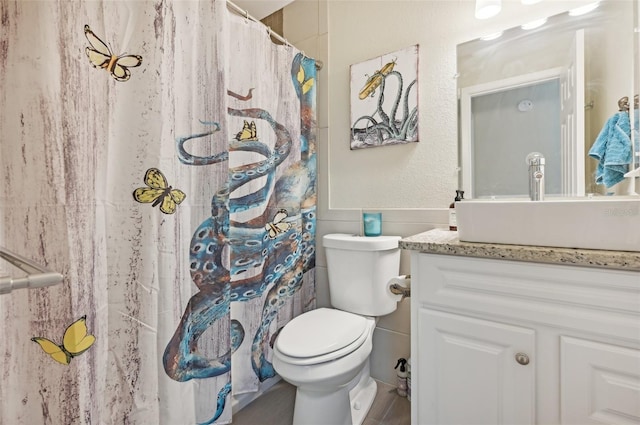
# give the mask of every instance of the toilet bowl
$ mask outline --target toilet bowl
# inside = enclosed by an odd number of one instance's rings
[[[324,425],[333,424],[342,425],[361,424],[374,399],[376,392],[376,383],[369,375],[369,358],[372,348],[372,339],[376,321],[372,318],[332,309],[322,308],[304,314],[295,318],[284,327],[274,345],[273,365],[276,371],[283,379],[297,387],[293,423],[297,425]]]
[[[326,255],[331,304],[334,308],[321,308],[304,313],[293,319],[282,328],[273,347],[273,367],[282,378],[297,387],[293,421],[294,425],[361,425],[376,395],[376,384],[370,375],[369,359],[377,317],[388,314],[395,310],[400,297],[391,293],[389,289],[390,280],[398,275],[400,255],[397,236],[364,237],[346,234],[330,234],[323,237],[323,243]]]

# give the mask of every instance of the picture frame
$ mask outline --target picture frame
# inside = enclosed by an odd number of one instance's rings
[[[418,59],[419,48],[418,44],[396,51],[350,66],[350,146],[351,150],[415,142],[419,142],[418,121]]]

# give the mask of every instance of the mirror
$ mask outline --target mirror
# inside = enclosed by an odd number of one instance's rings
[[[528,197],[528,170],[524,159],[528,153],[536,151],[545,155],[546,195],[551,196],[579,196],[589,193],[611,194],[611,190],[595,183],[597,161],[588,156],[588,152],[608,119],[618,112],[618,100],[625,96],[634,97],[634,50],[638,35],[634,33],[634,1],[602,1],[595,10],[580,16],[572,16],[567,12],[549,17],[543,25],[529,29],[517,27],[506,30],[495,40],[478,39],[457,45],[459,113],[459,140],[461,164],[461,186],[465,191],[465,197]],[[618,186],[632,184],[634,179],[628,178]]]

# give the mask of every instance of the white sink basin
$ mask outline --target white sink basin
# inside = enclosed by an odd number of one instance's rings
[[[640,197],[601,197],[588,198],[561,198],[535,202],[527,199],[491,200],[467,200],[456,203],[456,210],[459,239],[460,241],[575,248],[632,251],[640,251]]]

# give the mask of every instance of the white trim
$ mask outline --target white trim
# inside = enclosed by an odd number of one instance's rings
[[[586,175],[585,174],[585,162],[587,157],[585,153],[585,112],[584,105],[586,104],[585,99],[585,32],[583,28],[575,32],[575,38],[573,46],[575,63],[573,63],[574,68],[573,75],[575,79],[572,83],[576,96],[574,101],[575,113],[575,122],[571,124],[574,126],[575,135],[574,139],[576,143],[571,148],[572,155],[569,159],[568,167],[570,175],[569,181],[572,183],[567,187],[563,181],[562,188],[566,196],[585,196]],[[567,72],[567,77],[571,76]]]

